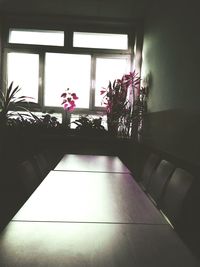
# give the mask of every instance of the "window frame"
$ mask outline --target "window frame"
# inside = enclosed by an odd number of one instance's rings
[[[49,30],[37,29],[33,29],[17,28],[9,28],[8,37],[8,43],[11,44],[17,44],[32,45],[47,46],[51,46],[62,47],[64,46],[65,38],[65,32],[63,30],[57,31],[59,30]],[[35,44],[27,43],[21,42],[23,43],[17,42],[13,42],[15,41],[10,42],[9,40],[11,35],[11,31],[25,32],[42,33],[59,33],[57,32],[63,33],[63,45],[61,44],[62,45],[48,44]]]
[[[109,27],[96,27],[98,28],[89,27],[86,25],[80,26],[80,25],[73,27],[69,25],[53,27],[38,27],[26,25],[20,24],[21,25],[16,24],[12,25],[7,25],[4,31],[4,43],[3,48],[4,52],[3,63],[3,81],[7,81],[7,53],[11,52],[22,53],[28,53],[39,54],[39,74],[38,97],[38,107],[30,106],[30,109],[36,110],[43,112],[48,112],[52,110],[56,112],[63,112],[63,107],[44,106],[44,102],[45,60],[45,53],[51,52],[56,53],[84,54],[91,54],[91,75],[90,90],[89,109],[77,108],[72,113],[79,114],[94,114],[103,113],[106,109],[103,107],[95,107],[95,82],[96,68],[95,66],[96,58],[103,57],[103,58],[107,57],[111,58],[118,57],[116,58],[123,57],[121,58],[127,57],[129,61],[129,69],[132,69],[134,57],[133,50],[135,43],[135,34],[133,29],[131,32],[128,26],[127,29],[121,29],[115,26]],[[128,48],[127,50],[92,48],[73,47],[73,32],[82,32],[105,33],[109,33],[128,34]],[[25,44],[9,43],[9,29],[40,30],[64,31],[64,46],[55,46],[39,45]],[[6,90],[6,85],[5,82],[2,86],[3,90]]]

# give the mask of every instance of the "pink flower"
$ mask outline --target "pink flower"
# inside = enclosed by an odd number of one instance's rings
[[[65,103],[63,107],[65,110],[68,109],[69,104],[67,103]]]
[[[74,100],[70,100],[69,103],[71,106],[75,106],[75,104]]]
[[[68,87],[67,89],[63,94],[62,92],[61,96],[63,99],[62,103],[61,104],[65,110],[72,111],[74,110],[76,106],[75,103],[75,102],[78,98],[79,97],[75,94],[77,93],[71,93]]]
[[[68,111],[73,111],[75,108],[75,106],[70,106],[68,109]]]
[[[72,93],[71,95],[75,101],[76,100],[78,99],[78,98],[76,94],[77,93]]]

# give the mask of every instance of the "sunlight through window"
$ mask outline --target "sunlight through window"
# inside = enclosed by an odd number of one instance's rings
[[[28,44],[41,45],[60,46],[64,46],[64,31],[57,31],[37,30],[26,30],[14,29],[10,29],[9,32],[9,43]]]
[[[21,95],[32,97],[31,102],[38,102],[38,98],[39,76],[39,55],[37,54],[19,53],[8,53],[7,64],[7,68],[8,86],[13,80],[14,82],[14,86],[19,86],[21,89],[18,96],[23,96]]]
[[[61,95],[65,89],[70,88],[70,92],[75,92],[79,98],[76,102],[76,106],[79,108],[89,108],[90,83],[91,61],[91,56],[87,55],[56,53],[46,53],[45,68],[45,91],[44,98],[46,106],[56,106],[61,107]]]
[[[117,49],[124,50],[128,49],[128,38],[127,34],[117,34],[99,33],[79,32],[74,32],[73,39],[73,46],[76,47],[94,48],[109,49]]]
[[[126,58],[97,58],[96,61],[96,82],[95,89],[96,87],[95,94],[95,106],[103,107],[102,102],[102,95],[100,95],[100,92],[104,86],[106,89],[110,80],[112,82],[116,79],[121,79],[122,75],[126,73],[127,73],[128,64],[127,63],[128,59]]]

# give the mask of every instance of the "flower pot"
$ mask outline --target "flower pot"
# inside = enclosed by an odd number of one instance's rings
[[[69,111],[63,109],[62,116],[62,125],[66,127],[69,127],[71,115]]]
[[[116,137],[118,136],[119,122],[120,121],[109,121],[108,119],[107,124],[108,128],[108,132],[110,136]]]

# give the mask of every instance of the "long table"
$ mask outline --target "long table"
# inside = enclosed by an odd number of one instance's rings
[[[28,222],[11,222],[2,234],[0,238],[0,266],[3,267],[94,267],[177,267],[197,267],[199,266],[195,259],[190,252],[168,225],[121,224],[87,223],[72,223]]]
[[[18,212],[0,235],[0,267],[67,267],[148,267],[178,267],[196,267],[200,265],[195,258],[163,217],[140,188],[130,174],[126,171],[122,172],[107,165],[107,173],[102,164],[97,164],[97,170],[82,170],[84,164],[76,165],[76,170],[56,170],[52,170],[44,180]],[[85,162],[85,154],[82,161]]]
[[[87,155],[69,154],[65,154],[61,160],[57,165],[54,170],[69,171],[79,171],[106,172],[115,172],[130,173],[129,169],[127,168],[117,156],[92,155]]]
[[[124,173],[111,173],[89,172],[77,172],[55,171],[51,171],[34,193],[19,211],[13,219],[14,220],[39,221],[55,221],[78,222],[92,222],[115,223],[130,223],[167,224],[167,222],[140,188],[130,174]]]

